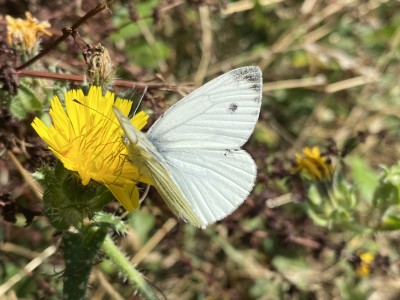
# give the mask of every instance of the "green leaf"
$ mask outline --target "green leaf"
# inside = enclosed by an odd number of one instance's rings
[[[37,93],[31,89],[26,85],[20,84],[17,95],[12,100],[10,106],[10,110],[13,115],[20,119],[26,118],[29,113],[41,111],[42,107],[41,103],[37,97]]]
[[[400,204],[400,164],[389,167],[385,167],[380,179],[379,184],[375,191],[373,199],[373,203],[374,207],[378,208],[382,213],[386,211],[391,205],[395,205]]]
[[[94,261],[107,233],[107,227],[90,226],[85,228],[81,233],[63,232],[63,248],[65,264],[65,270],[63,278],[64,282],[63,291],[63,300],[76,300],[85,299],[87,284],[92,268]]]
[[[394,205],[390,207],[389,207],[382,218],[382,223],[379,229],[384,230],[396,230],[400,229],[400,206],[398,205]]]
[[[379,181],[378,179],[378,175],[367,163],[363,158],[355,156],[357,157],[352,157],[349,161],[351,168],[352,176],[356,185],[357,185],[357,190],[361,192],[362,197],[366,199],[371,203],[373,198],[374,191],[377,186]]]
[[[95,224],[101,223],[106,225],[110,227],[121,235],[126,233],[126,229],[125,224],[121,219],[113,214],[99,211],[101,212],[96,213],[96,214],[93,220],[97,223]]]

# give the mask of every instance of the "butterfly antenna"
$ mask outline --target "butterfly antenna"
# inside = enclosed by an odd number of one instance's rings
[[[145,86],[145,87],[142,94],[140,99],[139,100],[137,105],[134,111],[132,117],[130,114],[129,118],[132,118],[136,113],[146,93],[148,89],[148,86]]]
[[[150,187],[150,185],[146,185],[146,188],[143,194],[139,200],[139,204],[140,204],[144,201],[148,194]]]
[[[104,117],[110,119],[102,113],[91,107],[85,104],[84,104],[78,100],[74,98],[73,97],[72,101],[78,104],[83,106],[84,107],[89,109],[95,112]]]
[[[95,112],[107,119],[113,123],[118,125],[119,124],[104,114],[89,106],[85,104],[84,104],[78,100],[74,98],[73,101],[74,102],[80,105],[82,105],[82,106]]]

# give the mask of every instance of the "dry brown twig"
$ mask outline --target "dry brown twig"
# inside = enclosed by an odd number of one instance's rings
[[[57,249],[55,246],[51,245],[42,252],[36,257],[29,262],[22,270],[10,278],[0,286],[0,296],[2,296],[17,283],[21,280],[28,274],[29,274],[44,262],[47,258],[51,256],[55,253]]]
[[[209,12],[209,8],[206,6],[199,6],[199,12],[200,20],[202,31],[202,41],[201,45],[202,51],[202,55],[198,69],[194,78],[194,83],[198,86],[202,84],[207,73],[207,71],[211,58],[213,40],[211,24]]]
[[[107,9],[109,5],[114,1],[112,0],[108,0],[99,4],[94,8],[87,13],[77,21],[69,28],[65,28],[61,31],[64,33],[49,45],[42,51],[37,55],[32,58],[17,68],[17,72],[24,69],[43,57],[58,45],[76,32],[76,31],[81,25],[94,16],[105,9]]]
[[[24,169],[22,165],[19,161],[11,151],[7,151],[7,154],[15,166],[21,174],[25,181],[27,183],[34,193],[37,199],[41,201],[43,194],[42,186],[41,188],[40,184],[35,181],[30,173]]]
[[[101,270],[97,268],[98,269],[95,269],[92,275],[95,275],[91,277],[96,277],[100,285],[100,287],[96,293],[96,295],[93,295],[93,299],[102,299],[97,296],[104,291],[113,299],[118,300],[123,300],[124,298],[112,285],[108,280]]]
[[[140,82],[125,80],[115,80],[113,86],[123,87],[143,89],[147,87],[149,89],[157,89],[171,91],[178,91],[182,89],[189,90],[194,89],[190,83],[183,83],[178,85],[174,84],[170,84],[163,82]],[[34,77],[47,79],[68,81],[77,82],[84,82],[85,80],[84,75],[51,73],[51,72],[31,70],[22,70],[17,73],[22,77],[25,76],[30,77]]]
[[[136,254],[131,260],[131,263],[135,264],[139,264],[156,246],[175,226],[177,223],[176,219],[172,218],[169,218],[164,224],[148,241]]]

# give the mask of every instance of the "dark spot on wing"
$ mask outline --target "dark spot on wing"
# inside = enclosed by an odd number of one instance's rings
[[[256,83],[254,85],[253,83],[250,87],[250,89],[257,91],[260,91],[261,89],[261,88],[260,84]]]
[[[238,109],[238,105],[234,103],[231,103],[229,106],[229,110],[232,114],[233,113]]]
[[[236,149],[225,149],[224,154],[224,156],[232,156],[236,155],[237,152],[242,150],[239,148]]]
[[[261,74],[259,69],[260,68],[248,66],[250,67],[244,67],[233,70],[233,73],[235,80],[239,81],[243,81],[244,80],[250,83],[258,84],[259,85],[261,81]]]

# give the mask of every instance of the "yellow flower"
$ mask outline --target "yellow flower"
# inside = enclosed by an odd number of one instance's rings
[[[14,18],[8,15],[5,17],[7,22],[7,39],[9,44],[16,47],[20,47],[25,50],[31,54],[33,49],[37,49],[38,42],[38,38],[44,34],[49,35],[50,37],[51,33],[45,28],[50,28],[51,26],[47,21],[41,22],[32,16],[30,12],[25,12],[26,20],[19,18]]]
[[[50,113],[53,123],[49,128],[40,119],[35,118],[32,125],[38,134],[48,145],[50,149],[66,168],[79,174],[83,185],[87,185],[91,179],[106,186],[120,203],[129,211],[138,206],[139,194],[136,184],[139,180],[151,185],[150,179],[140,174],[138,168],[130,163],[127,159],[127,150],[122,138],[123,132],[114,114],[112,107],[115,106],[127,115],[131,109],[132,101],[117,98],[114,103],[115,95],[108,91],[104,96],[101,87],[91,86],[88,95],[84,95],[83,90],[70,90],[65,93],[65,111],[57,95],[52,99]],[[147,124],[148,115],[143,112],[138,112],[131,121],[136,128],[140,130]]]
[[[322,156],[318,147],[309,148],[308,146],[303,149],[303,154],[296,154],[296,163],[295,172],[304,172],[306,176],[312,179],[320,181],[321,180],[330,180],[333,172],[333,167],[331,163],[326,158]]]
[[[363,277],[368,276],[371,272],[372,265],[375,259],[375,255],[369,252],[365,252],[363,253],[359,253],[358,256],[360,260],[359,263],[356,268],[356,272],[358,276]]]

